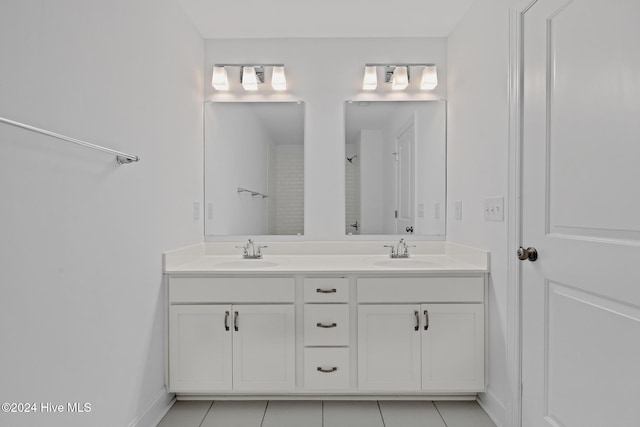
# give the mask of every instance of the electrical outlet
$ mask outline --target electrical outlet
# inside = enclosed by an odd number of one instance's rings
[[[504,199],[503,195],[498,197],[484,198],[484,217],[485,221],[495,221],[500,222],[504,221]]]
[[[458,221],[462,220],[462,200],[456,200],[455,203],[455,220],[459,220]]]
[[[196,201],[194,201],[193,204],[193,219],[195,220],[199,220],[200,218],[200,202]]]

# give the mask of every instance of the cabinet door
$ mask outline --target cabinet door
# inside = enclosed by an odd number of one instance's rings
[[[422,339],[422,356],[423,360],[422,375],[422,388],[426,391],[484,391],[485,387],[484,376],[484,310],[482,304],[423,304],[421,308],[422,323],[421,327]]]
[[[420,331],[415,327],[418,326],[420,305],[358,305],[358,380],[359,388],[365,390],[420,390]]]
[[[217,305],[172,305],[169,310],[169,392],[203,392],[215,390],[230,390],[232,386],[232,359],[231,306]]]
[[[295,338],[294,305],[237,305],[233,306],[234,324],[233,353],[234,357],[233,372],[233,390],[291,390],[295,388]]]

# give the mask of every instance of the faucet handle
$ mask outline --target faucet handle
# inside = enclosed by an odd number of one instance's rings
[[[390,253],[391,256],[395,255],[396,251],[396,247],[393,245],[383,245],[383,247],[387,247],[390,248],[391,252]]]
[[[244,256],[248,255],[248,245],[243,245],[245,246],[235,246],[235,248],[242,249],[243,253]]]
[[[268,248],[268,245],[259,245],[257,246],[256,255],[259,257],[263,256],[261,250],[264,248]]]

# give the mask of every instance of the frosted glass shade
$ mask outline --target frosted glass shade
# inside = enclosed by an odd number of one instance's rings
[[[283,91],[287,89],[286,78],[283,66],[274,66],[272,73],[272,79],[271,84],[273,89],[277,91]]]
[[[421,90],[431,90],[435,88],[438,83],[437,73],[437,69],[435,65],[430,66],[426,66],[423,71],[422,75],[421,84]]]
[[[403,90],[409,85],[408,71],[406,66],[398,66],[394,70],[392,78],[392,90]]]
[[[365,66],[365,72],[363,82],[363,90],[375,90],[377,87],[377,67],[373,66]]]
[[[258,81],[256,71],[254,67],[250,66],[245,66],[242,70],[242,85],[246,91],[258,91]]]
[[[228,78],[226,69],[223,67],[214,66],[213,71],[212,82],[212,86],[217,90],[229,90]]]

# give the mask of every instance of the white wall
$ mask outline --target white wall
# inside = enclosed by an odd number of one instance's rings
[[[507,333],[507,272],[508,268],[507,239],[507,222],[485,222],[483,218],[483,198],[495,196],[505,196],[505,209],[507,205],[508,175],[508,113],[509,15],[508,10],[511,0],[478,0],[448,38],[448,67],[449,71],[448,92],[448,191],[447,240],[489,250],[491,254],[491,270],[489,292],[489,348],[488,391],[480,397],[486,407],[503,426],[507,427],[506,414],[510,399],[506,341]],[[454,204],[456,200],[463,200],[462,221],[454,220]]]
[[[214,235],[236,234],[267,234],[268,218],[268,199],[253,195],[247,192],[238,193],[237,189],[242,188],[269,195],[268,178],[268,155],[270,146],[275,145],[262,123],[247,103],[233,103],[215,104],[205,103],[206,131],[205,161],[215,173],[207,176],[205,203],[212,205],[212,219],[206,218],[206,233]]]
[[[248,94],[241,89],[238,70],[229,70],[231,91],[226,93],[215,91],[209,84],[205,84],[205,98],[217,100],[305,100],[305,240],[345,240],[345,169],[344,102],[349,99],[367,100],[392,99],[433,99],[446,97],[446,38],[401,38],[329,39],[217,39],[205,41],[205,82],[211,81],[212,68],[215,63],[284,63],[286,67],[288,90],[286,94],[273,93],[265,84],[258,93]],[[365,63],[369,62],[379,63],[400,62],[432,62],[438,65],[440,84],[434,91],[418,91],[419,79],[414,76],[410,90],[396,93],[383,89],[374,93],[365,93],[361,90]]]
[[[165,313],[161,253],[166,250],[202,241],[202,221],[193,221],[192,202],[202,199],[202,77],[203,43],[174,0],[88,0],[32,1],[8,0],[0,8],[0,115],[140,156],[141,162],[119,167],[112,156],[0,124],[0,237],[0,393],[3,402],[91,402],[90,414],[0,414],[0,426],[126,426],[137,420],[141,426],[151,425],[169,400],[164,388],[164,323]]]

